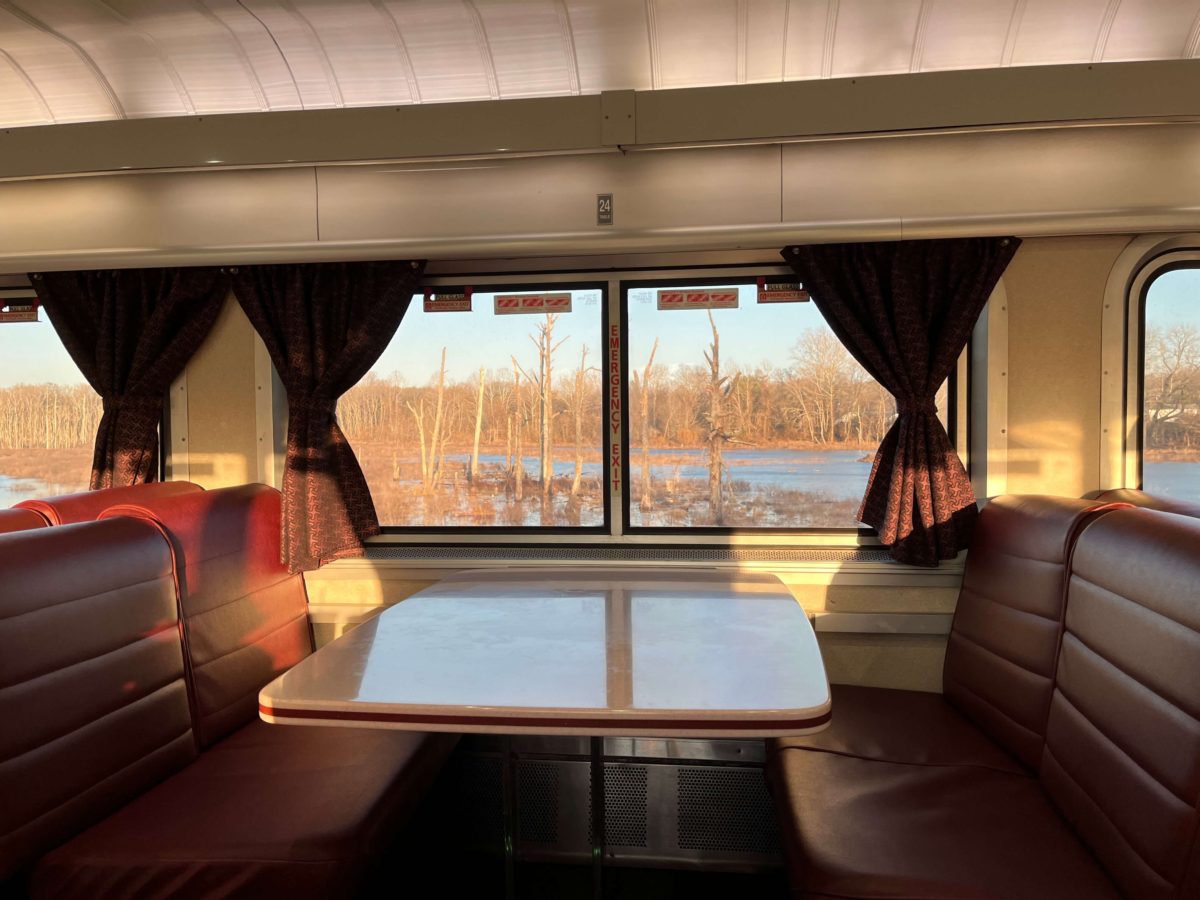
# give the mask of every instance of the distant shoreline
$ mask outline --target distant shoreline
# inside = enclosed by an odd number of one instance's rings
[[[1200,449],[1151,449],[1143,451],[1143,462],[1164,462],[1193,463],[1200,463]]]

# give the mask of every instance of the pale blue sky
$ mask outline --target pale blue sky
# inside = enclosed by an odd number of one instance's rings
[[[1146,317],[1148,325],[1165,326],[1182,323],[1200,327],[1200,268],[1187,268],[1174,270],[1163,274],[1154,280],[1147,295],[1146,306]]]
[[[516,355],[523,368],[532,372],[536,367],[536,349],[529,339],[543,318],[537,315],[494,315],[493,293],[474,294],[471,312],[424,313],[420,299],[415,298],[394,339],[372,370],[382,378],[396,374],[408,385],[424,385],[436,375],[442,346],[447,348],[447,379],[452,382],[473,378],[482,364],[490,373],[498,369],[511,372],[511,356]],[[777,367],[790,365],[791,349],[804,328],[823,325],[823,319],[811,303],[758,305],[755,285],[739,287],[739,309],[712,311],[721,336],[722,369],[754,368],[763,363]],[[658,311],[654,288],[630,291],[629,331],[631,348],[630,365],[643,367],[656,335],[660,338],[655,364],[670,367],[704,365],[703,352],[712,340],[705,310]],[[560,315],[555,327],[555,342],[565,339],[554,357],[560,373],[577,366],[582,345],[588,347],[588,366],[598,366],[603,362],[599,290],[574,291],[572,312]]]
[[[21,383],[55,383],[69,385],[82,383],[84,379],[66,351],[43,310],[39,310],[39,323],[0,323],[0,387],[8,387]]]

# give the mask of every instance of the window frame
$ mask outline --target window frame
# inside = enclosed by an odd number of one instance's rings
[[[476,292],[602,288],[602,341],[604,384],[608,385],[610,328],[618,325],[622,418],[619,441],[612,441],[610,391],[603,390],[602,407],[605,490],[605,525],[601,527],[397,526],[381,523],[381,534],[368,539],[367,544],[378,549],[431,547],[450,553],[459,548],[497,547],[497,561],[504,561],[504,547],[540,546],[560,551],[605,547],[642,548],[648,550],[823,550],[868,549],[881,546],[877,532],[871,528],[736,528],[704,529],[626,528],[629,459],[628,432],[627,324],[623,283],[632,282],[695,284],[752,283],[759,277],[794,277],[794,273],[771,253],[756,251],[732,251],[720,253],[681,253],[552,259],[478,260],[432,262],[420,287],[431,289],[468,285]],[[971,397],[963,393],[970,376],[970,348],[966,348],[949,378],[947,429],[951,442],[967,466],[970,460]],[[623,468],[620,489],[613,489],[612,454],[615,443]]]
[[[1144,491],[1145,393],[1146,308],[1150,291],[1159,278],[1171,272],[1190,269],[1200,271],[1200,246],[1169,250],[1151,258],[1138,269],[1127,297],[1127,363],[1124,374],[1124,393],[1127,404],[1125,414],[1127,426],[1125,473],[1124,486],[1132,486]]]
[[[612,528],[613,515],[611,490],[602,489],[603,510],[602,523],[594,526],[417,526],[380,524],[380,534],[373,542],[397,543],[397,538],[405,540],[425,535],[440,537],[446,536],[513,537],[550,536],[554,538],[591,535],[610,535]],[[600,324],[598,343],[603,355],[609,323],[609,281],[574,277],[575,273],[563,273],[564,280],[555,282],[553,274],[545,276],[548,280],[486,280],[477,282],[466,276],[424,278],[420,290],[470,287],[473,297],[479,294],[600,290]],[[601,423],[600,446],[603,485],[611,483],[611,462],[604,436],[603,424],[609,420],[609,394],[601,380]],[[410,303],[417,303],[421,293],[415,293]]]

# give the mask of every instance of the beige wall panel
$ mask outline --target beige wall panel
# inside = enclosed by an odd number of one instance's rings
[[[1200,202],[1200,129],[1193,125],[1163,125],[1146,128],[1119,127],[897,137],[889,140],[791,144],[783,147],[783,221],[863,220],[896,217],[903,220],[905,237],[922,236],[922,229],[953,219],[964,230],[978,233],[981,223],[993,223],[997,231],[1006,231],[1006,218],[1023,218],[1012,228],[1020,233],[1050,229],[1112,231],[1112,221],[1128,221],[1132,230],[1145,218],[1167,215],[1196,217]]]
[[[1008,441],[1008,491],[1012,493],[1044,493],[1076,497],[1100,487],[1101,330],[1105,287],[1112,265],[1130,239],[1122,236],[1029,239],[1022,244],[1005,275],[1009,308]]]
[[[945,636],[907,635],[870,635],[839,633],[819,633],[818,639],[829,680],[836,684],[850,684],[938,692],[942,690],[942,670],[946,647]]]
[[[188,466],[191,480],[209,489],[244,484],[256,480],[257,468],[254,362],[254,330],[232,295],[227,301],[210,335],[187,366]]]
[[[959,588],[939,588],[891,586],[887,587],[851,585],[829,585],[793,588],[793,594],[801,594],[800,599],[807,610],[846,613],[932,613],[945,614],[954,612]]]
[[[442,237],[545,235],[558,239],[575,234],[616,235],[629,229],[720,227],[780,222],[779,147],[743,147],[624,155],[610,154],[427,164],[333,167],[318,169],[321,241],[432,239]],[[596,225],[596,194],[614,194],[614,226]]]
[[[126,175],[0,182],[0,266],[8,256],[31,259],[71,252],[90,252],[91,265],[103,265],[106,255],[143,251],[147,256],[189,247],[231,247],[316,240],[315,184],[312,169],[282,169]],[[78,258],[72,264],[83,266]]]

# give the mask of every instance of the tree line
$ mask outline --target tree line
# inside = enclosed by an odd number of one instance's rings
[[[0,449],[65,449],[89,446],[94,442],[102,411],[102,400],[88,384],[65,385],[48,384],[22,384],[0,389]]]
[[[647,446],[653,449],[709,447],[717,430],[727,446],[766,447],[875,447],[895,417],[894,399],[859,366],[831,333],[819,328],[803,332],[782,365],[737,369],[721,363],[719,333],[713,328],[713,343],[704,349],[702,364],[667,367],[653,360],[657,347],[644,359],[632,361],[629,394],[632,450]],[[417,452],[424,447],[430,460],[445,452],[473,452],[476,445],[512,460],[519,446],[533,456],[572,458],[579,446],[592,458],[601,451],[601,374],[584,352],[567,358],[553,342],[553,322],[548,334],[536,333],[537,356],[524,362],[514,357],[512,369],[482,371],[458,380],[447,380],[445,360],[425,385],[412,385],[371,373],[342,397],[337,410],[340,424],[351,442],[385,444]]]

